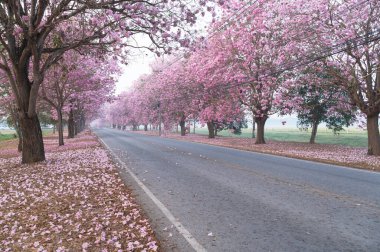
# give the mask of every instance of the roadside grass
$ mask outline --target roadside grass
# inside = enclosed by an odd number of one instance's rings
[[[46,161],[33,164],[21,164],[20,155],[17,151],[17,140],[12,140],[0,142],[0,251],[151,251],[158,251],[158,243],[148,221],[144,216],[140,207],[135,203],[130,190],[125,186],[118,173],[116,166],[109,157],[106,151],[99,143],[94,135],[88,132],[84,132],[73,139],[66,139],[66,145],[59,147],[56,134],[44,137],[44,142],[46,153]]]
[[[362,131],[355,129],[351,129],[348,131],[343,131],[338,134],[335,134],[330,130],[323,128],[321,128],[317,134],[316,139],[316,143],[323,144],[331,144],[347,146],[356,147],[367,147],[368,140],[366,131]],[[301,131],[297,129],[280,129],[268,128],[265,132],[265,138],[269,140],[288,142],[295,142],[308,143],[309,141],[311,132]],[[252,129],[243,129],[241,135],[235,135],[228,131],[227,129],[217,133],[221,136],[244,138],[251,138],[252,134]],[[196,134],[207,135],[208,133],[207,128],[196,128]]]
[[[8,129],[4,130],[0,130],[0,142],[9,140],[16,139],[17,137],[15,130],[11,129]],[[49,136],[53,134],[53,130],[48,128],[43,128],[42,131],[43,136]]]
[[[0,133],[0,141],[5,141],[13,139],[14,139],[17,137],[13,134],[6,134]]]

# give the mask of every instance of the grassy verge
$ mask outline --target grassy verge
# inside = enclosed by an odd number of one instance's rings
[[[324,129],[320,129],[318,133],[316,138],[316,142],[322,144],[332,144],[355,147],[366,147],[368,142],[367,133],[364,131],[355,130],[343,131],[338,134],[334,134],[331,130]],[[265,134],[266,139],[275,141],[296,142],[306,143],[309,142],[310,136],[310,132],[302,131],[295,129],[266,129]],[[224,130],[225,131],[218,132],[218,135],[223,136],[245,138],[251,138],[252,134],[250,129],[243,129],[242,134],[240,135],[234,135],[228,131]],[[207,135],[208,133],[207,129],[203,128],[196,128],[196,134]]]
[[[0,133],[0,141],[4,141],[11,140],[17,138],[16,132],[14,130],[10,129],[8,130],[1,130]],[[54,130],[50,129],[46,128],[47,129],[42,129],[42,133],[44,137],[52,135],[53,131]]]
[[[0,133],[0,141],[4,141],[14,139],[17,137],[13,134],[4,134]]]

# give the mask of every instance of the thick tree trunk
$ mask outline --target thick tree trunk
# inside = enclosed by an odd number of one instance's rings
[[[144,131],[148,131],[148,125],[146,123],[144,126]]]
[[[317,131],[319,123],[318,122],[314,122],[312,127],[312,131],[311,136],[309,142],[310,144],[314,144],[315,142]]]
[[[43,81],[43,75],[39,68],[39,64],[33,64],[32,69],[30,66],[30,60],[32,56],[31,50],[34,52],[33,57],[33,62],[41,62],[41,53],[38,53],[36,36],[32,41],[27,39],[23,42],[31,43],[33,45],[20,51],[15,46],[13,38],[8,40],[11,51],[17,50],[10,55],[13,62],[17,62],[17,65],[13,65],[13,75],[7,71],[11,83],[14,89],[14,95],[16,96],[20,127],[22,138],[22,163],[32,163],[46,160],[45,159],[45,153],[41,127],[39,121],[36,111],[38,92],[40,86]],[[29,70],[33,70],[30,73]]]
[[[264,135],[265,123],[268,117],[266,116],[260,118],[256,118],[257,128],[257,133],[256,140],[255,144],[263,144],[267,143],[265,141]]]
[[[57,108],[58,123],[57,124],[58,130],[59,146],[60,146],[64,145],[63,128],[63,123],[62,112],[61,108]]]
[[[181,136],[185,136],[186,134],[185,121],[183,120],[181,120],[179,124],[180,126]]]
[[[196,124],[196,120],[194,120],[193,130],[193,134],[195,134]]]
[[[256,123],[255,120],[256,122],[255,117],[253,114],[252,119],[252,138],[255,138]]]
[[[32,163],[46,160],[45,159],[45,154],[43,141],[42,132],[38,118],[37,114],[29,118],[26,113],[19,117],[20,122],[20,126],[22,137],[22,163]]]
[[[215,138],[215,130],[214,123],[212,122],[207,122],[207,125],[209,133],[208,137],[211,138]]]
[[[69,113],[68,126],[68,138],[74,138],[75,134],[74,117],[73,112],[71,109]]]
[[[372,116],[367,116],[367,122],[368,142],[368,155],[371,155],[380,156],[380,143],[379,124],[378,122],[379,118],[379,113],[376,114]]]

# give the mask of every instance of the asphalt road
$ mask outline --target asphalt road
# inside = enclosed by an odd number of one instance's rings
[[[380,251],[380,173],[359,170],[263,154],[256,153],[144,135],[110,129],[95,129],[94,131],[109,147],[112,151],[138,178],[207,251]],[[121,168],[122,173],[126,183],[133,188],[137,199],[142,205],[150,219],[165,251],[192,251],[193,249],[156,206],[127,173]]]

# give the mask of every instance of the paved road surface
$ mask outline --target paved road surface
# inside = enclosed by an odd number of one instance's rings
[[[96,133],[156,197],[207,251],[380,251],[380,173],[376,173],[311,162],[194,143],[137,134],[110,129],[94,129]],[[177,231],[168,220],[124,170],[123,176],[127,184],[133,187],[137,198],[153,222],[153,226],[166,251],[192,251],[192,247]]]

